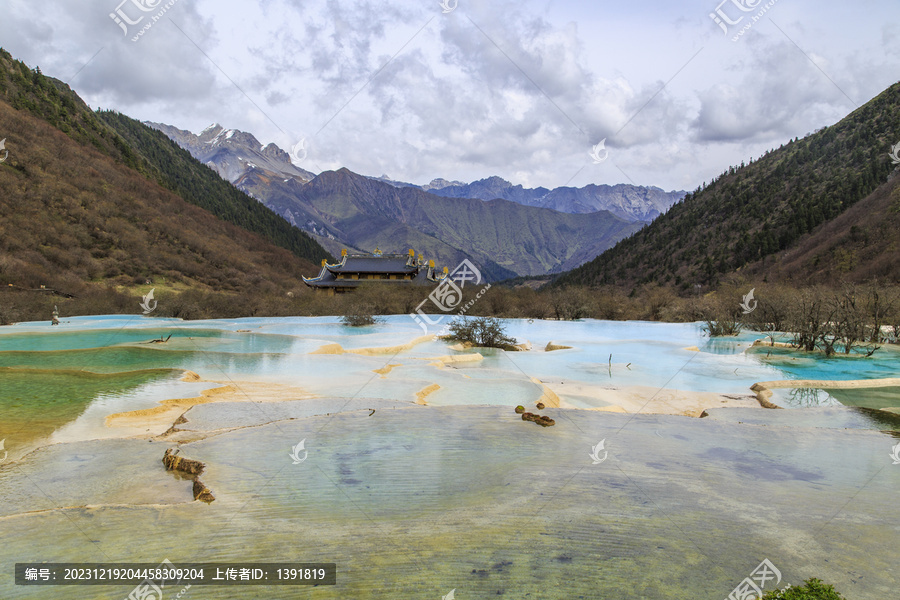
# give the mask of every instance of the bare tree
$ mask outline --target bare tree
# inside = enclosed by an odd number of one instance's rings
[[[829,291],[820,287],[815,287],[802,290],[798,293],[789,313],[787,321],[788,329],[793,335],[793,343],[805,351],[812,351],[816,349],[818,343],[827,332],[828,325],[835,316],[835,308]]]
[[[770,340],[770,345],[774,345],[779,333],[785,333],[788,329],[793,304],[795,300],[796,293],[779,286],[766,286],[757,293],[758,306],[744,317],[745,325],[751,329],[766,333]]]

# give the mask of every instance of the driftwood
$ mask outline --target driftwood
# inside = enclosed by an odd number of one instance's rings
[[[172,337],[172,333],[168,336],[164,340],[162,335],[161,334],[160,339],[154,339],[144,343],[147,343],[145,344],[162,343],[166,343]]]
[[[199,461],[184,458],[177,456],[179,449],[175,449],[174,453],[172,449],[167,449],[162,460],[167,470],[176,470],[196,476],[192,479],[193,485],[192,490],[194,499],[209,503],[213,502],[215,498],[212,493],[202,482],[199,477],[205,468],[205,464]]]
[[[205,464],[199,461],[187,459],[177,456],[179,451],[177,448],[173,453],[171,449],[167,449],[162,460],[167,470],[175,470],[194,475],[198,475],[202,473],[205,468]]]
[[[208,503],[214,502],[215,498],[212,493],[201,481],[198,476],[193,479],[193,492],[194,500],[199,500]]]

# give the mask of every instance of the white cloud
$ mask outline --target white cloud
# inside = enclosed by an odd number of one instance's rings
[[[725,38],[708,16],[716,2],[693,0],[677,5],[659,0],[609,6],[564,0],[558,2],[461,0],[456,11],[443,15],[438,1],[266,0],[255,5],[229,0],[181,0],[137,43],[129,42],[109,16],[120,0],[47,0],[39,5],[23,0],[8,0],[0,26],[0,44],[18,58],[62,80],[76,76],[71,84],[90,104],[196,131],[215,121],[289,148],[303,137],[308,139],[308,169],[347,167],[359,172],[424,183],[436,177],[469,181],[494,174],[532,187],[628,181],[670,188],[691,188],[737,163],[789,139],[834,122],[854,109],[852,101],[862,104],[892,83],[900,65],[899,28],[870,17],[895,10],[893,0],[872,0],[868,13],[801,0],[778,4],[736,44]],[[595,166],[588,156],[590,147],[606,137],[611,160]]]

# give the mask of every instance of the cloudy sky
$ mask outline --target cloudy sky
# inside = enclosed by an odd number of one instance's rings
[[[495,174],[528,187],[628,183],[691,190],[729,167],[841,119],[900,79],[900,4],[895,0],[816,1],[810,0],[641,0],[637,1],[527,0],[409,0],[373,2],[362,0],[71,0],[0,0],[0,45],[26,64],[69,83],[93,108],[111,108],[142,120],[159,121],[196,132],[214,122],[253,133],[263,143],[274,142],[287,150],[303,139],[308,153],[301,166],[315,172],[342,167],[367,175],[381,175],[421,184],[438,177],[469,181]]]

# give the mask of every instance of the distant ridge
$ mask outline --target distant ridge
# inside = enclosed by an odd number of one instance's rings
[[[352,172],[347,169],[323,172],[308,184],[269,178],[255,172],[241,182],[247,189],[281,214],[289,214],[299,222],[304,222],[355,248],[371,250],[377,247],[386,252],[400,252],[413,248],[451,268],[468,257],[481,266],[490,280],[561,271],[583,263],[645,225],[623,220],[606,211],[583,214],[569,214],[543,208],[525,206],[501,199],[489,201],[438,197],[414,187],[396,187]]]
[[[467,184],[460,182],[452,182],[442,179],[436,179],[423,187],[395,181],[383,176],[377,179],[398,187],[414,187],[445,197],[479,199],[483,200],[504,199],[528,206],[548,208],[562,212],[580,214],[606,210],[623,219],[635,222],[650,222],[686,195],[685,191],[666,192],[660,188],[622,184],[612,186],[591,184],[581,188],[561,187],[550,190],[546,188],[525,188],[521,185],[514,185],[496,175]]]
[[[218,124],[211,125],[197,135],[168,125],[148,121],[144,124],[163,133],[201,162],[214,170],[223,178],[234,184],[248,169],[257,168],[269,171],[285,177],[295,177],[307,182],[314,178],[315,174],[295,166],[291,161],[290,155],[273,143],[264,146],[251,134],[232,129],[226,129]]]

